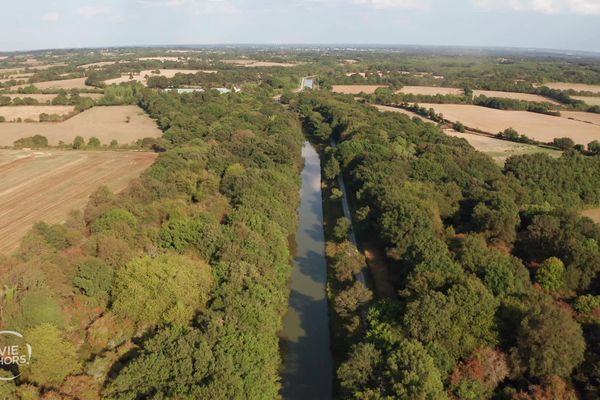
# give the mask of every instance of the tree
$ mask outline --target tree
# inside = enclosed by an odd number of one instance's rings
[[[572,149],[575,145],[574,141],[571,138],[565,137],[561,138],[556,138],[553,140],[553,144],[557,147],[562,150],[567,150]]]
[[[108,301],[113,282],[114,270],[102,261],[96,258],[89,258],[79,262],[77,269],[77,274],[73,280],[73,284],[80,289],[85,294],[96,299],[102,304],[106,303]]]
[[[334,155],[330,156],[325,164],[324,171],[324,175],[327,180],[332,180],[336,178],[340,173],[341,169],[340,170],[340,165],[337,159],[336,159]]]
[[[551,257],[543,262],[536,272],[535,278],[540,285],[546,289],[553,291],[557,291],[563,288],[565,283],[565,267],[563,262],[559,259],[555,257]]]
[[[41,385],[55,385],[61,383],[67,376],[79,371],[81,367],[77,358],[77,354],[75,348],[69,341],[65,340],[60,330],[54,326],[49,324],[43,324],[25,333],[28,342],[32,347],[32,356],[30,364],[30,369],[24,373],[28,380]]]
[[[140,325],[150,327],[169,323],[184,324],[190,320],[197,310],[203,307],[208,299],[210,289],[212,285],[211,269],[201,260],[193,261],[183,256],[163,255],[156,258],[146,257],[132,261],[117,271],[113,293],[114,302],[112,308],[115,314],[132,320]]]
[[[351,221],[345,217],[340,217],[336,222],[336,224],[333,230],[333,235],[338,241],[342,241],[348,238],[350,233],[351,227]]]
[[[90,137],[88,141],[88,146],[94,148],[100,147],[101,145],[101,144],[100,140],[96,137]]]
[[[351,317],[358,309],[358,308],[370,301],[373,296],[372,292],[368,289],[360,281],[356,281],[351,287],[340,292],[335,298],[335,309],[338,314],[343,317]]]
[[[593,154],[600,154],[600,141],[596,140],[594,140],[588,144],[588,151]]]
[[[76,136],[73,142],[73,149],[81,149],[85,144],[84,138],[80,136]]]
[[[531,376],[540,377],[555,375],[563,377],[569,376],[574,368],[584,360],[585,343],[580,325],[572,319],[567,312],[553,304],[551,299],[546,299],[533,305],[523,319],[517,332],[517,346],[514,352],[523,367]]]
[[[456,131],[463,133],[466,131],[465,126],[460,122],[458,121],[453,124],[453,129]]]

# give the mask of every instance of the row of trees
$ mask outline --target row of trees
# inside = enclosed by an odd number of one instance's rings
[[[570,399],[575,393],[592,400],[598,394],[598,374],[594,367],[599,354],[594,342],[598,329],[597,306],[600,266],[600,227],[572,212],[585,205],[600,204],[596,193],[598,158],[569,152],[557,161],[543,154],[512,157],[502,171],[491,159],[470,147],[465,141],[443,135],[438,128],[396,113],[379,113],[346,97],[322,93],[304,94],[291,104],[302,114],[305,128],[326,145],[333,138],[340,143],[330,151],[356,200],[356,225],[364,236],[375,238],[386,248],[391,282],[398,291],[398,298],[377,302],[369,309],[367,326],[360,334],[338,370],[339,395],[344,398],[449,398],[472,399],[497,398],[527,399],[540,398]]]

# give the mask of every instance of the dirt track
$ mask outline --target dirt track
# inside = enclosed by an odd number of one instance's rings
[[[70,210],[83,208],[87,202],[89,195],[104,184],[115,192],[123,190],[132,178],[137,176],[154,162],[157,154],[141,152],[101,152],[51,151],[38,152],[7,150],[0,150],[0,254],[7,254],[17,249],[21,239],[36,222],[43,221],[50,223],[58,223],[63,221]]]

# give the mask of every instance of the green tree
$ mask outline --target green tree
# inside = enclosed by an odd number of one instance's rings
[[[26,333],[25,336],[29,344],[31,344],[33,351],[29,370],[24,372],[27,379],[39,385],[53,385],[60,384],[67,376],[79,371],[81,366],[78,360],[76,351],[74,346],[64,338],[60,330],[53,325],[47,324],[42,324]]]
[[[88,141],[88,146],[94,148],[100,147],[101,145],[101,144],[100,140],[96,137],[90,137]]]
[[[333,230],[333,235],[338,241],[342,241],[348,238],[351,228],[351,223],[349,219],[345,217],[342,217],[337,220]]]
[[[338,161],[334,155],[330,156],[325,164],[324,171],[324,175],[327,180],[332,180],[336,178],[340,173],[341,169]]]
[[[183,256],[163,255],[156,258],[146,257],[129,262],[126,266],[119,269],[116,274],[113,292],[113,310],[117,315],[130,319],[143,326],[150,327],[169,323],[184,324],[190,320],[197,310],[201,309],[207,301],[212,283],[211,270],[202,260],[193,261]]]
[[[89,258],[83,260],[78,263],[76,276],[73,280],[73,284],[85,294],[96,299],[101,303],[105,303],[108,301],[113,282],[114,270],[99,259],[95,258]]]
[[[73,146],[72,144],[73,149],[81,149],[85,145],[85,141],[83,137],[79,136],[76,136],[73,142]]]
[[[575,145],[574,141],[570,138],[566,137],[562,138],[556,138],[553,140],[553,144],[557,147],[562,150],[565,150],[572,149]]]
[[[557,291],[563,288],[565,284],[565,267],[563,262],[559,259],[555,257],[551,257],[543,262],[536,272],[535,277],[536,281],[543,287],[548,290]]]

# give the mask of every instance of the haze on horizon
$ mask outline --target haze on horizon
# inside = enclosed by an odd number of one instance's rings
[[[310,43],[398,44],[543,48],[600,52],[600,0],[300,0],[108,0],[104,1],[58,0],[51,2],[30,0],[19,2],[10,2],[4,5],[5,20],[0,28],[0,51],[10,51],[55,48],[188,44],[260,43],[279,44]]]

